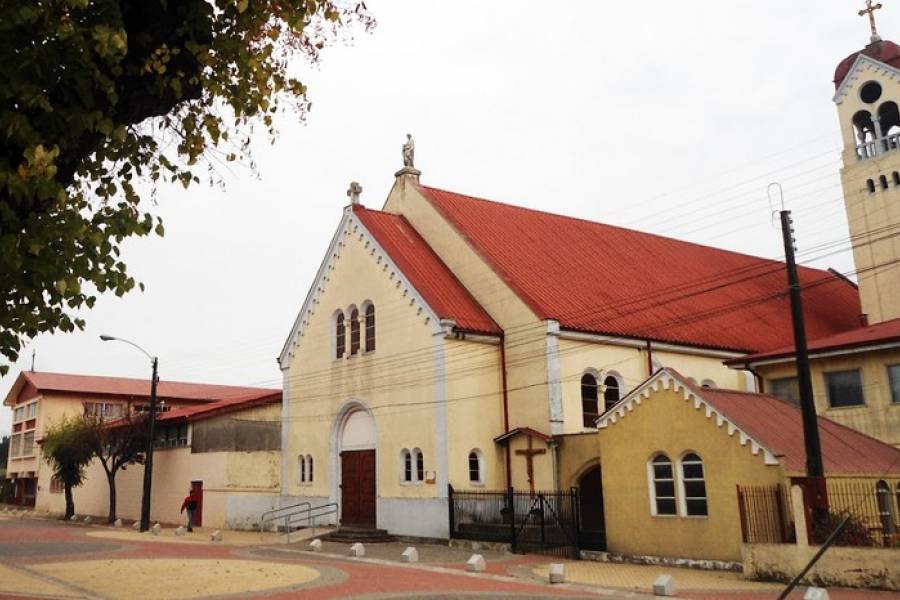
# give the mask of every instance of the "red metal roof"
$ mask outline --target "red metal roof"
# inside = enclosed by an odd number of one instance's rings
[[[228,399],[202,404],[183,407],[162,413],[158,418],[158,421],[188,420],[193,422],[221,415],[262,405],[280,403],[282,399],[282,392],[278,390],[266,390],[267,394],[253,398],[235,399]]]
[[[136,398],[150,398],[150,378],[144,379],[23,371],[7,398],[7,405],[21,386],[26,383],[30,383],[40,392],[52,391],[61,393],[110,396]],[[157,395],[160,400],[176,400],[181,402],[202,403],[225,401],[233,402],[248,401],[270,396],[274,394],[281,394],[280,390],[246,387],[165,381],[159,381]]]
[[[540,318],[555,319],[566,329],[740,351],[759,351],[787,344],[792,336],[791,314],[783,263],[608,225],[533,210],[422,186],[420,191]],[[809,336],[820,337],[856,327],[861,309],[857,289],[842,277],[826,271],[800,267]]]
[[[900,68],[900,46],[888,40],[871,43],[861,51],[855,52],[840,62],[835,72],[834,77],[835,90],[837,89],[849,72],[859,55],[863,54],[883,63]]]
[[[357,205],[352,210],[428,304],[441,319],[453,319],[460,330],[492,334],[501,334],[500,328],[404,217],[370,209]]]
[[[687,382],[682,377],[682,382],[691,387],[696,395],[706,401],[781,459],[787,473],[806,473],[806,457],[802,427],[802,416],[799,407],[768,395],[727,390],[700,388]],[[826,475],[878,475],[900,474],[900,449],[830,420],[819,415],[818,420],[823,459]]]
[[[808,343],[808,349],[811,354],[863,347],[894,342],[900,342],[900,318],[872,325],[866,326],[813,340]],[[793,357],[795,350],[794,345],[792,344],[770,351],[753,354],[737,359],[726,361],[728,365],[744,365],[772,359]]]

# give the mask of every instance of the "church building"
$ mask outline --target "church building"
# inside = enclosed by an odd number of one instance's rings
[[[404,165],[380,210],[363,206],[359,184],[351,184],[335,233],[279,357],[283,377],[282,434],[282,502],[338,503],[341,525],[384,529],[390,533],[435,538],[449,538],[448,498],[452,490],[556,490],[582,487],[583,499],[600,492],[596,419],[644,380],[664,367],[673,368],[698,387],[757,391],[754,373],[726,366],[723,362],[792,343],[791,315],[783,263],[637,231],[515,206],[425,185],[413,163],[411,138],[404,148]],[[800,268],[810,338],[825,337],[857,327],[862,313],[857,286],[837,272]]]

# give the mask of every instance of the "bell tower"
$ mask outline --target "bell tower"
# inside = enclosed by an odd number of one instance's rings
[[[836,91],[834,98],[841,126],[843,145],[841,179],[863,311],[872,324],[900,317],[900,110],[900,46],[879,37],[875,25],[875,11],[882,6],[866,0],[866,9],[860,11],[860,16],[868,16],[871,32],[870,44],[843,60],[837,67],[834,80]]]

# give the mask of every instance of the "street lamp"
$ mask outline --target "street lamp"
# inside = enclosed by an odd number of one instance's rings
[[[135,347],[151,359],[152,368],[147,447],[144,468],[142,503],[141,508],[140,532],[149,531],[153,457],[157,395],[158,373],[158,358],[151,355],[138,345],[128,340],[104,334],[99,336],[102,341],[120,341]]]

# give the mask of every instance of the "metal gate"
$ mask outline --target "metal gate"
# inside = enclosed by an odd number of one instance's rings
[[[579,515],[578,492],[576,488],[565,491],[537,491],[533,493],[513,490],[501,491],[456,491],[450,485],[449,492],[450,538],[509,543],[513,552],[547,554],[568,558],[579,558]]]

